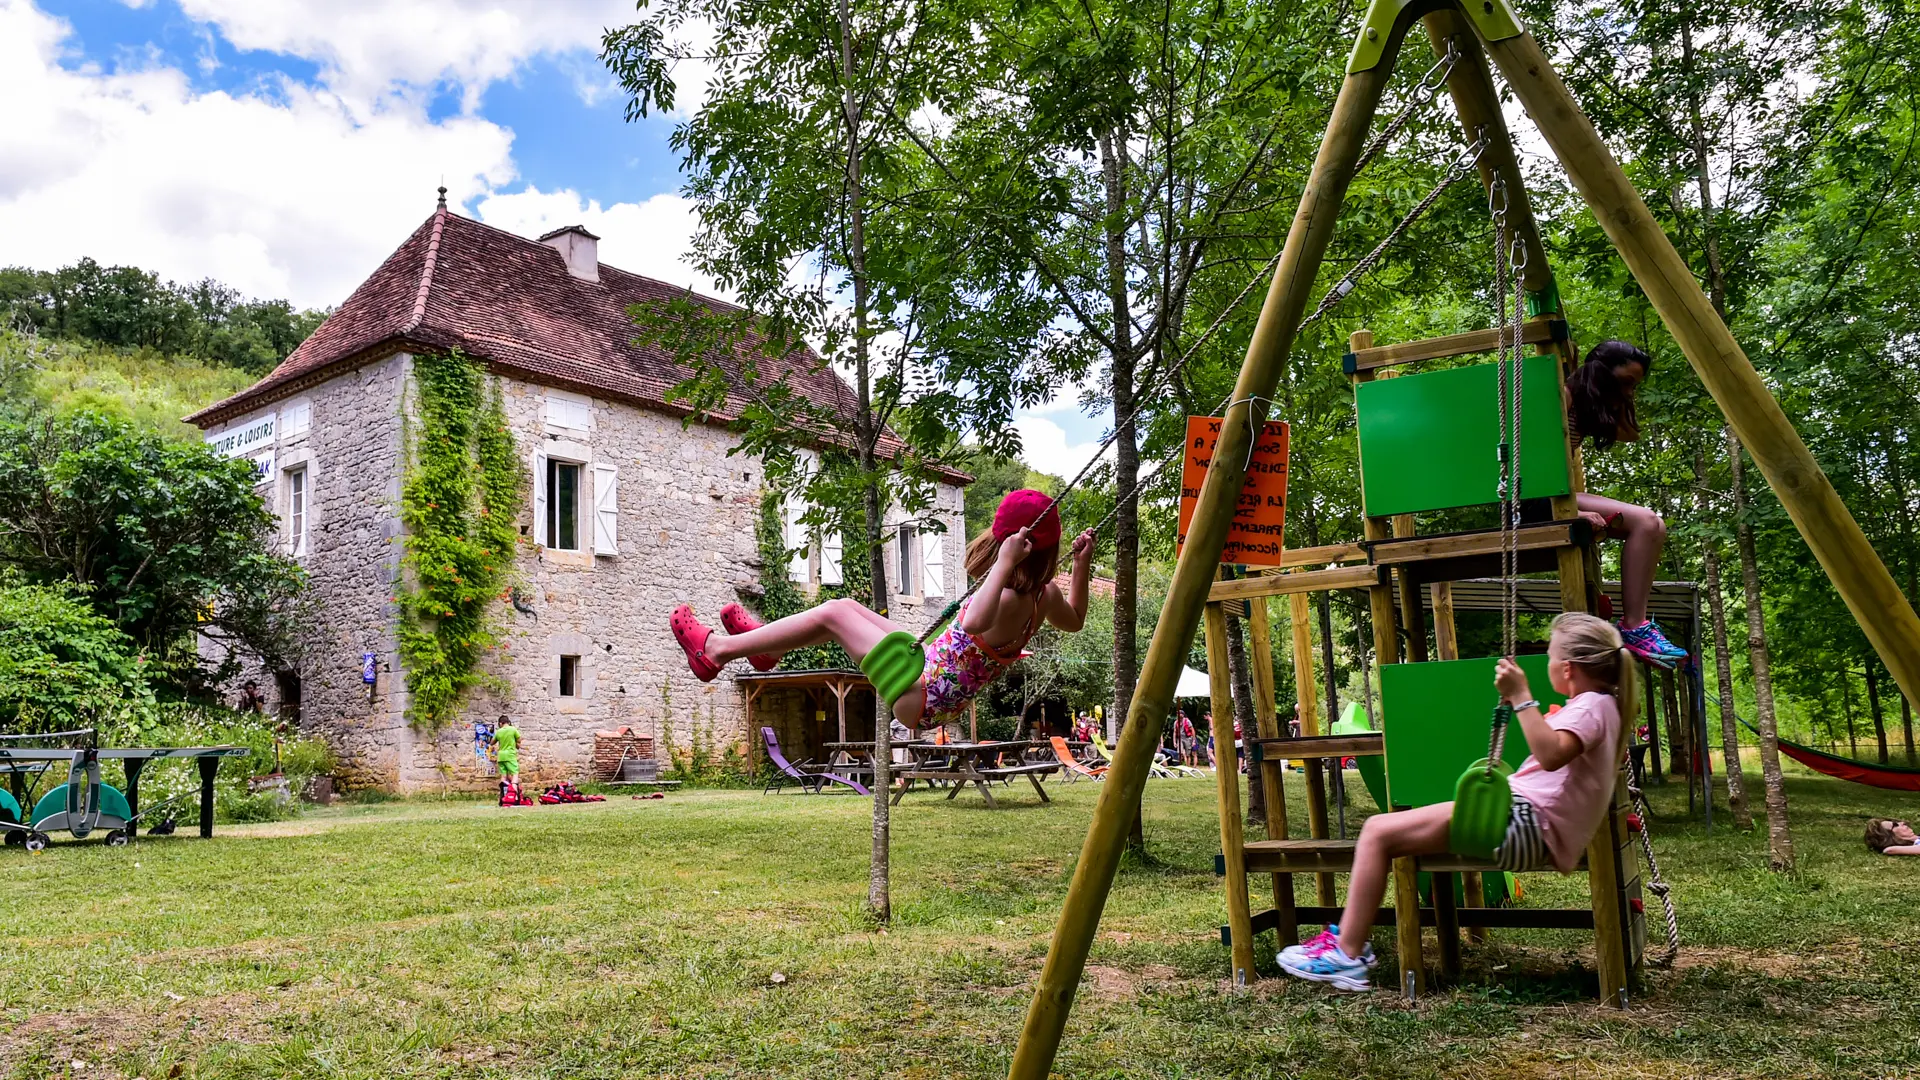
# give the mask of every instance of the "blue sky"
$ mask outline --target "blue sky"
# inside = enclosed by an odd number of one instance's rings
[[[0,265],[58,266],[85,256],[146,267],[181,281],[213,276],[255,296],[286,297],[303,306],[335,305],[433,210],[435,186],[445,182],[459,211],[525,236],[578,221],[602,236],[601,258],[613,265],[709,291],[714,287],[686,262],[687,240],[697,224],[668,142],[676,116],[625,123],[623,97],[595,56],[602,29],[632,19],[632,0],[0,0],[0,180]],[[1067,387],[1062,403],[1021,415],[1031,463],[1055,472],[1076,470],[1101,434],[1099,422],[1078,415]],[[704,72],[683,69],[681,102],[697,101]]]

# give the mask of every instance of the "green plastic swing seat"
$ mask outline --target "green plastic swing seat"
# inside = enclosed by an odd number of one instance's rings
[[[1513,768],[1503,760],[1489,768],[1489,760],[1483,757],[1462,773],[1456,785],[1450,822],[1449,846],[1456,854],[1491,860],[1504,842],[1511,814],[1511,790],[1508,778]]]
[[[913,688],[924,671],[925,655],[912,634],[904,631],[894,631],[882,637],[859,663],[862,671],[891,711],[898,699]]]

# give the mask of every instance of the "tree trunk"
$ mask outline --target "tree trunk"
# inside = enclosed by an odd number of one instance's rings
[[[1901,536],[1901,545],[1907,601],[1911,604],[1920,599],[1920,586],[1916,582],[1916,540],[1912,508],[1908,498],[1905,474],[1895,450],[1896,442],[1891,431],[1883,432],[1882,443]],[[1900,699],[1904,749],[1909,767],[1915,763],[1916,755],[1912,703],[1903,692]]]
[[[1902,693],[1900,698],[1904,747],[1909,766],[1913,765],[1916,759],[1916,752],[1911,701]]]
[[[1710,537],[1703,542],[1703,562],[1714,646],[1725,779],[1729,806],[1737,829],[1751,832],[1753,821],[1739,749],[1739,732],[1734,707],[1734,694],[1724,597],[1721,579],[1720,549],[1717,540]],[[1696,446],[1694,466],[1696,483],[1695,502],[1698,517],[1703,521],[1712,520],[1706,486],[1707,473],[1704,449]]]
[[[1845,671],[1842,680],[1842,698],[1849,742],[1849,756],[1858,758],[1857,739],[1853,706],[1851,672]]]
[[[1870,716],[1873,723],[1877,743],[1878,759],[1881,764],[1889,764],[1889,746],[1879,684],[1879,673],[1876,659],[1870,656],[1866,664],[1865,679]]]
[[[1691,733],[1679,707],[1674,678],[1670,671],[1661,671],[1658,675],[1662,700],[1662,710],[1667,723],[1669,760],[1668,775],[1691,778]]]
[[[1116,740],[1126,720],[1137,679],[1138,527],[1138,449],[1135,425],[1130,416],[1134,405],[1135,351],[1132,334],[1131,297],[1127,281],[1125,217],[1127,208],[1125,166],[1127,135],[1122,131],[1102,133],[1100,139],[1107,217],[1105,249],[1113,344],[1110,369],[1114,412],[1117,425],[1114,483],[1119,499],[1114,525],[1114,582],[1113,702],[1107,720],[1109,740]],[[1137,851],[1143,847],[1143,826],[1136,813],[1127,846]]]
[[[1777,740],[1777,723],[1765,629],[1763,600],[1758,572],[1753,529],[1748,513],[1741,445],[1729,427],[1725,433],[1729,451],[1737,546],[1741,568],[1747,617],[1750,664],[1755,693],[1756,726],[1760,734],[1761,765],[1769,827],[1769,865],[1776,871],[1791,871],[1795,862]]]
[[[868,324],[869,288],[865,263],[862,161],[863,126],[862,107],[854,86],[856,66],[848,0],[839,0],[838,6],[843,102],[848,216],[847,257],[853,289],[854,353],[857,401],[856,432],[864,486],[865,529],[869,559],[871,610],[884,615],[890,610],[882,530],[884,508],[881,503],[875,450],[879,433],[872,405]],[[891,711],[886,701],[876,700],[872,831],[868,906],[873,919],[884,925],[890,922],[890,875]]]

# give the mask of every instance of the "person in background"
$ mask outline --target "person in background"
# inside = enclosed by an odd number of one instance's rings
[[[1920,838],[1910,824],[1904,820],[1878,819],[1869,822],[1865,835],[1866,846],[1876,853],[1892,856],[1920,856]]]
[[[498,772],[503,784],[510,784],[517,789],[519,773],[518,751],[522,735],[507,715],[500,715],[492,735]]]
[[[1176,724],[1176,744],[1181,754],[1183,764],[1190,766],[1198,766],[1199,750],[1194,725],[1185,711],[1180,710]]]
[[[250,680],[244,684],[242,692],[236,705],[237,712],[260,714],[264,713],[265,701],[257,683]]]

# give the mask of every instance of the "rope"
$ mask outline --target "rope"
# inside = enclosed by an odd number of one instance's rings
[[[1425,198],[1404,216],[1378,245],[1325,294],[1315,309],[1296,326],[1295,336],[1326,315],[1350,294],[1357,284],[1445,192],[1475,169],[1485,148],[1484,135],[1462,150]],[[1449,40],[1448,51],[1423,76],[1407,106],[1370,144],[1354,167],[1357,176],[1408,122],[1415,110],[1431,101],[1459,59],[1457,47]],[[1211,337],[1241,305],[1256,285],[1270,276],[1285,253],[1284,247],[1273,255],[1156,383],[1170,384]],[[1143,392],[1124,418],[1120,419],[1080,471],[1050,500],[1039,516],[1061,505],[1098,464],[1110,446],[1153,399]],[[1176,452],[1133,485],[1091,531],[1101,533],[1130,498],[1182,454],[1185,440]],[[927,626],[915,643],[923,647],[979,588],[985,578],[974,582]]]
[[[1653,851],[1650,838],[1651,815],[1641,790],[1639,772],[1629,754],[1628,761],[1629,782],[1628,791],[1641,823],[1639,833],[1642,851],[1648,866],[1647,890],[1658,898],[1663,908],[1665,928],[1665,946],[1661,956],[1654,962],[1661,967],[1670,967],[1675,962],[1679,949],[1679,929],[1676,911],[1669,884],[1665,880]]]

